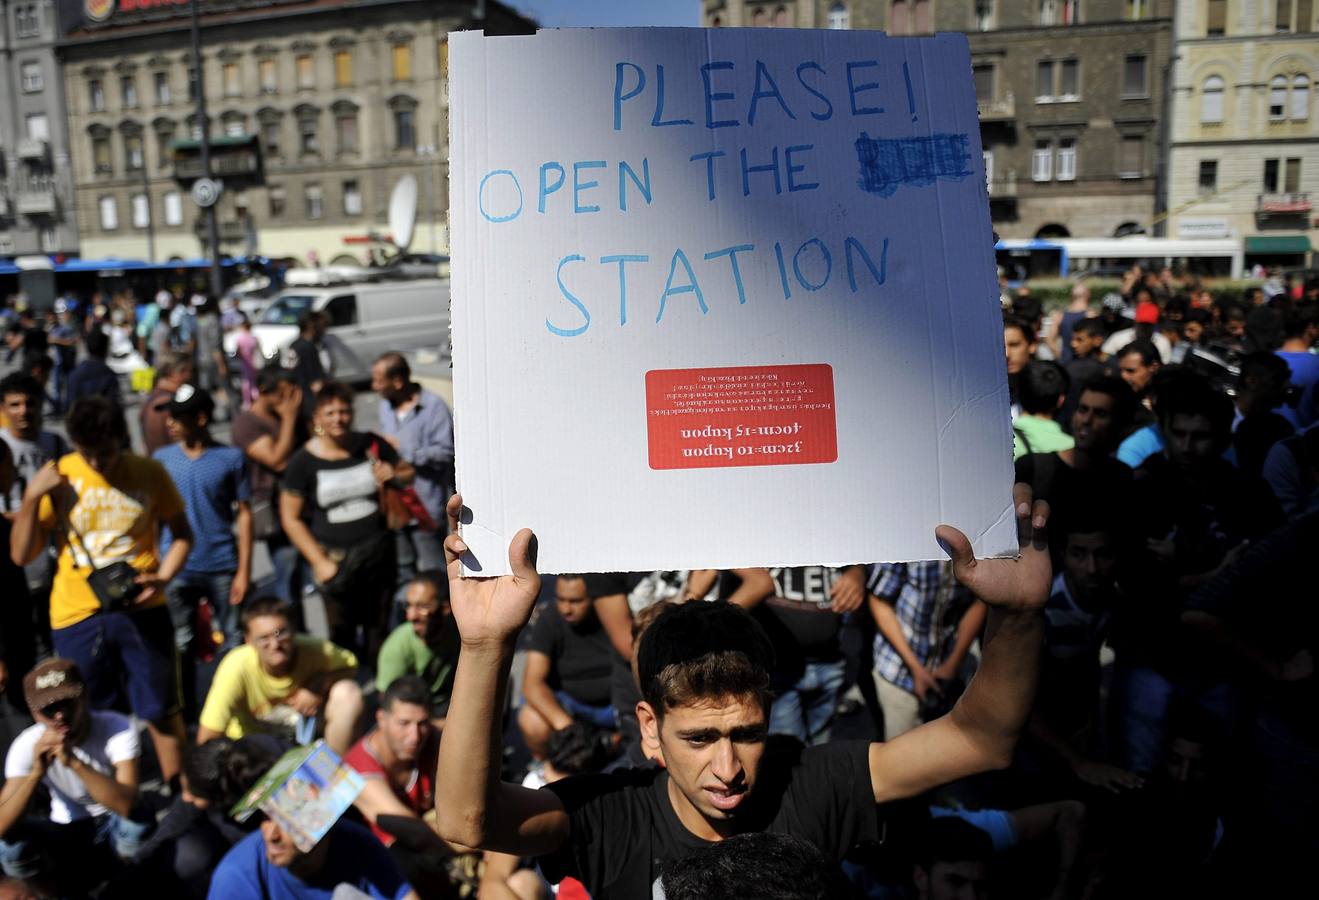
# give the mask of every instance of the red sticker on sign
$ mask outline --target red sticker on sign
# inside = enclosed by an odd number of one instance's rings
[[[649,461],[651,469],[674,469],[831,463],[837,460],[837,439],[832,368],[826,364],[653,370],[646,373]]]

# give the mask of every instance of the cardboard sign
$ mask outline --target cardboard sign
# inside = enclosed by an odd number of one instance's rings
[[[452,305],[457,477],[472,519],[464,524],[469,572],[506,573],[508,542],[520,526],[536,530],[543,572],[615,571],[896,561],[939,558],[932,528],[943,521],[965,530],[981,557],[1016,554],[1009,408],[992,237],[968,47],[964,37],[890,38],[875,32],[750,29],[596,29],[489,38],[471,31],[450,35]]]

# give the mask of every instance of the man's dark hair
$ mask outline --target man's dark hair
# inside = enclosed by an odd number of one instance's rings
[[[1090,391],[1107,395],[1113,400],[1112,421],[1115,438],[1125,434],[1135,414],[1137,399],[1129,384],[1119,377],[1110,375],[1098,375],[1082,383],[1081,392]]]
[[[1106,337],[1106,331],[1101,321],[1097,318],[1083,318],[1076,322],[1073,327],[1073,334],[1077,333],[1087,335],[1092,338],[1101,337]]]
[[[1220,440],[1225,440],[1230,433],[1235,410],[1232,401],[1224,394],[1214,389],[1204,377],[1198,375],[1193,378],[1179,378],[1158,395],[1156,410],[1160,427],[1166,430],[1176,415],[1203,416],[1209,419],[1213,433]]]
[[[79,398],[71,407],[65,417],[66,434],[70,442],[77,447],[99,449],[113,445],[125,447],[128,443],[128,430],[121,410],[110,398],[98,395]]]
[[[1283,321],[1283,339],[1303,338],[1307,330],[1319,321],[1319,313],[1313,304],[1305,302],[1298,302],[1291,305],[1284,314]]]
[[[260,617],[269,616],[276,616],[285,618],[290,623],[294,622],[292,609],[289,603],[277,597],[267,595],[256,597],[244,604],[241,615],[241,620],[244,632],[250,628],[251,622]]]
[[[1280,379],[1284,384],[1290,377],[1290,368],[1285,360],[1270,351],[1256,351],[1245,356],[1241,363],[1237,384],[1239,390],[1248,390],[1262,381]]]
[[[643,697],[661,718],[668,709],[705,699],[754,696],[768,709],[769,675],[775,660],[772,645],[760,625],[743,609],[721,601],[687,603],[665,610],[642,634],[638,648],[638,678]]]
[[[320,319],[322,315],[320,311],[307,310],[298,317],[297,323],[300,335],[308,332],[312,325]]]
[[[383,363],[385,367],[384,374],[387,379],[401,379],[405,382],[411,382],[411,371],[408,362],[401,353],[394,351],[389,351],[378,357],[375,363]]]
[[[753,832],[734,836],[670,861],[664,868],[661,879],[665,897],[669,900],[739,900],[750,897],[766,900],[831,900],[853,894],[839,872],[815,845],[797,836],[772,832]]]
[[[99,328],[94,328],[86,334],[84,341],[87,353],[91,358],[103,359],[107,356],[109,347],[109,339],[105,332]]]
[[[1163,313],[1164,317],[1169,318],[1175,317],[1180,318],[1184,317],[1190,306],[1188,298],[1185,295],[1179,294],[1168,298],[1163,307]]]
[[[0,400],[12,394],[20,394],[32,399],[40,400],[45,398],[40,382],[26,371],[14,371],[0,380]]]
[[[1161,356],[1152,341],[1142,339],[1133,341],[1122,348],[1117,354],[1115,358],[1119,361],[1134,353],[1141,355],[1142,363],[1147,367],[1161,362]]]
[[[431,713],[431,700],[430,689],[423,679],[415,675],[403,675],[392,681],[380,699],[380,709],[388,713],[395,704],[400,702],[421,707],[426,710],[428,715]]]
[[[444,570],[436,569],[419,570],[412,580],[424,582],[433,586],[436,590],[438,600],[442,603],[450,603],[450,592],[447,574]]]
[[[1005,314],[1003,318],[1003,325],[1005,330],[1012,328],[1018,329],[1028,343],[1032,343],[1036,342],[1037,338],[1035,330],[1031,323],[1019,317],[1009,314]]]
[[[24,354],[20,367],[21,371],[31,374],[35,370],[39,370],[44,373],[49,373],[54,366],[54,362],[51,357],[44,353],[36,351],[31,351]]]
[[[568,726],[552,734],[548,746],[547,761],[557,771],[565,775],[587,774],[601,771],[609,762],[611,757],[608,740],[603,738],[602,732],[585,723],[575,721]]]
[[[1013,299],[1011,306],[1011,311],[1013,315],[1029,323],[1037,323],[1043,316],[1043,307],[1041,301],[1033,296],[1019,296]]]
[[[226,758],[235,741],[226,737],[218,737],[200,745],[188,747],[183,754],[182,765],[182,773],[187,782],[187,790],[195,796],[212,803],[217,801],[222,790],[222,783],[225,773]]]
[[[1056,362],[1036,360],[1030,362],[1022,369],[1017,384],[1019,401],[1024,412],[1032,414],[1055,414],[1059,407],[1059,401],[1066,396],[1070,386],[1070,379],[1066,371]]]
[[[916,865],[929,872],[935,863],[986,862],[991,858],[993,851],[992,840],[987,832],[955,816],[937,816],[928,820],[921,830],[917,844]]]
[[[1210,325],[1212,321],[1212,316],[1208,310],[1200,308],[1190,308],[1187,311],[1183,321],[1183,326],[1188,323],[1194,322],[1204,326]]]
[[[323,406],[335,401],[342,401],[352,409],[354,398],[354,393],[349,385],[336,381],[326,381],[316,394],[314,408],[318,410]]]
[[[296,378],[290,370],[274,365],[268,365],[259,370],[257,374],[256,385],[258,393],[262,395],[268,395],[278,391],[281,385],[288,384],[296,384]]]

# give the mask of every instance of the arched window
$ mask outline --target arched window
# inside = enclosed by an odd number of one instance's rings
[[[849,12],[845,4],[841,3],[836,3],[829,9],[827,23],[830,30],[845,30],[850,28],[850,17]]]
[[[1276,75],[1270,83],[1268,107],[1269,119],[1275,121],[1284,119],[1286,114],[1287,98],[1287,79],[1281,75]]]
[[[1207,78],[1203,83],[1201,105],[1201,123],[1219,123],[1223,121],[1224,81],[1220,76],[1214,75]]]
[[[1296,75],[1292,82],[1289,114],[1292,120],[1303,121],[1308,119],[1310,94],[1310,79],[1305,75]]]

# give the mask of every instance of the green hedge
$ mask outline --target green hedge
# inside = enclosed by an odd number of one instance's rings
[[[1046,311],[1065,305],[1069,302],[1071,288],[1076,280],[1068,278],[1033,279],[1027,282],[1033,296],[1041,300]],[[1206,283],[1206,286],[1216,300],[1222,297],[1235,300],[1248,288],[1261,286],[1262,282],[1255,280],[1223,280]],[[1119,291],[1121,285],[1119,280],[1093,279],[1086,279],[1085,283],[1090,287],[1093,302],[1097,304],[1101,301],[1105,294]]]

